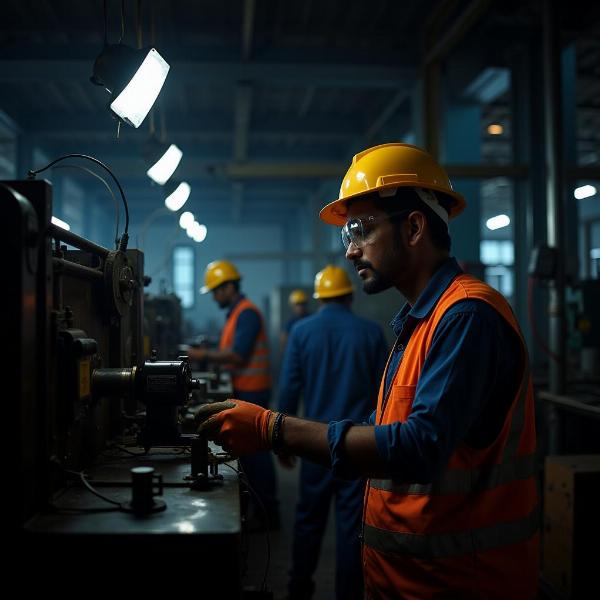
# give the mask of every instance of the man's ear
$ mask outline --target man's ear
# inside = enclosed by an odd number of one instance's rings
[[[426,219],[424,214],[419,211],[413,211],[408,216],[407,220],[409,225],[408,238],[407,242],[409,246],[415,246],[422,239],[426,225]]]

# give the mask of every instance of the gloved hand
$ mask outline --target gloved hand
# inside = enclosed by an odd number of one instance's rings
[[[270,449],[274,417],[274,413],[255,404],[235,399],[203,405],[196,414],[196,421],[200,423],[198,430],[207,434],[209,438],[222,447],[225,451],[234,456],[242,455]]]

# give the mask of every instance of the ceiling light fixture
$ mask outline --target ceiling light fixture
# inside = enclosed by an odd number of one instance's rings
[[[146,144],[145,153],[146,162],[151,165],[146,174],[156,183],[163,186],[171,177],[177,168],[182,158],[183,154],[181,150],[174,144],[164,144],[153,138],[149,143]]]
[[[494,230],[506,227],[510,224],[510,219],[506,214],[502,214],[489,218],[486,222],[487,229]]]
[[[504,129],[502,125],[497,123],[493,123],[495,124],[490,124],[487,128],[487,130],[488,134],[493,135],[500,135],[503,133]]]
[[[51,223],[66,230],[70,230],[70,225],[66,222],[52,215],[51,219]]]
[[[195,219],[193,213],[187,211],[182,213],[179,219],[179,224],[182,228],[187,230],[188,227],[191,226]]]
[[[574,197],[579,200],[587,198],[596,195],[597,190],[594,186],[590,185],[586,185],[579,187],[574,190]]]
[[[141,124],[156,100],[166,79],[170,66],[154,48],[137,49],[121,44],[112,44],[105,47],[95,60],[91,82],[104,88],[111,94],[110,109],[119,120],[123,121],[136,128]]]
[[[165,206],[170,210],[175,212],[181,209],[187,201],[191,192],[191,186],[186,182],[174,182],[167,187],[167,195],[165,199]]]

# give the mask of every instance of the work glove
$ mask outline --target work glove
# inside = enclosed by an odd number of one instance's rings
[[[198,431],[206,434],[208,438],[212,440],[234,457],[270,449],[274,417],[274,413],[255,404],[235,399],[225,401],[207,404],[200,407],[196,414],[196,420],[199,424]]]

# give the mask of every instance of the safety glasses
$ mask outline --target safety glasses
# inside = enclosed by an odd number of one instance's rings
[[[404,210],[388,214],[376,216],[372,216],[358,217],[348,220],[341,230],[341,239],[346,251],[351,243],[358,248],[363,247],[367,241],[370,234],[374,231],[375,227],[379,222],[405,214],[411,213],[413,209],[409,210]]]

